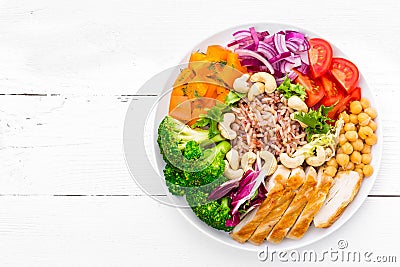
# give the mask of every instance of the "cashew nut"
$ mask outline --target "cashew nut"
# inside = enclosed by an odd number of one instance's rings
[[[277,163],[277,161],[275,157],[271,152],[264,150],[259,153],[260,157],[260,158],[264,160],[264,163],[262,167],[260,168],[267,171],[266,176],[272,175],[276,170],[278,166]]]
[[[257,157],[258,156],[254,153],[250,151],[248,152],[246,152],[242,157],[241,161],[241,165],[242,169],[246,172],[247,170],[252,169],[252,166],[255,161],[256,161]]]
[[[297,113],[291,113],[290,115],[290,119],[294,121],[297,121],[300,125],[303,129],[304,128],[308,127],[308,125],[294,118],[294,115]]]
[[[258,72],[254,74],[253,74],[250,79],[253,82],[260,82],[264,83],[265,87],[264,91],[268,93],[270,93],[274,92],[277,87],[276,81],[274,77],[270,74],[266,72]]]
[[[311,166],[316,167],[321,166],[326,160],[326,155],[325,150],[323,146],[318,146],[316,150],[316,156],[313,156],[306,158],[306,163]]]
[[[295,157],[291,157],[286,153],[281,153],[280,156],[280,160],[282,164],[286,167],[291,169],[296,168],[303,164],[305,157],[304,155],[300,155]]]
[[[243,176],[244,171],[242,170],[244,169],[239,169],[235,170],[231,169],[227,160],[223,160],[225,161],[225,169],[223,175],[230,180],[237,179]]]
[[[218,128],[220,131],[222,136],[227,139],[232,140],[236,138],[237,134],[237,133],[230,128],[230,126],[235,120],[235,114],[233,113],[225,113],[223,116],[223,121],[218,123]]]
[[[250,89],[247,96],[250,101],[253,101],[256,96],[261,94],[264,93],[264,89],[265,87],[263,83],[257,82],[253,84]]]
[[[239,154],[237,150],[233,149],[231,149],[231,150],[227,152],[226,157],[229,164],[233,170],[237,170],[239,167]]]
[[[304,101],[299,97],[294,95],[295,96],[291,96],[288,100],[288,106],[293,109],[298,111],[302,111],[306,113],[308,112],[308,108]]]
[[[233,90],[239,93],[246,93],[249,91],[250,87],[248,80],[250,76],[249,74],[244,74],[240,77],[235,79],[233,83]]]

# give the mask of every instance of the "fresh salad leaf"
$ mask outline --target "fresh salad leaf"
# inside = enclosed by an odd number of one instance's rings
[[[229,110],[226,105],[222,104],[221,104],[217,102],[217,104],[211,108],[207,110],[207,114],[201,114],[200,113],[199,118],[192,126],[192,128],[203,128],[207,126],[209,126],[209,138],[212,138],[221,133],[218,129],[218,122],[222,122],[223,120],[223,113]]]
[[[313,135],[318,134],[327,134],[331,130],[331,126],[328,122],[333,122],[335,121],[327,117],[328,112],[332,110],[334,106],[324,107],[326,106],[322,105],[317,109],[319,110],[314,110],[310,109],[308,113],[298,112],[294,113],[294,119],[295,119],[307,125],[305,129],[307,136],[308,141],[310,142]]]
[[[234,104],[239,101],[243,98],[247,96],[246,95],[245,93],[241,93],[235,92],[231,90],[228,94],[226,98],[225,103],[226,105],[230,106]]]
[[[297,96],[301,98],[304,101],[306,97],[306,92],[305,87],[299,84],[293,84],[288,76],[287,75],[285,79],[276,89],[284,94],[285,98],[289,99],[292,96]]]

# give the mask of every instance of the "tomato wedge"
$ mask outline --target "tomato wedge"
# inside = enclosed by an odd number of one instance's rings
[[[325,95],[321,102],[324,106],[330,106],[337,103],[344,98],[345,94],[343,93],[341,89],[336,82],[331,79],[326,73],[324,76],[320,77],[321,85],[322,83],[325,93]]]
[[[310,65],[310,72],[312,77],[315,78],[321,77],[323,75],[328,71],[331,65],[332,57],[333,53],[331,45],[326,41],[322,39],[318,38],[313,38],[309,40],[310,48],[308,52],[309,59]]]
[[[361,98],[361,88],[359,87],[355,87],[357,88],[352,89],[349,93],[343,100],[336,104],[334,108],[328,113],[328,117],[334,120],[336,120],[341,112],[342,112],[348,108],[349,104],[353,101],[359,101]]]
[[[298,71],[294,70],[297,74],[298,76],[295,81],[305,87],[307,95],[307,99],[306,97],[305,102],[306,103],[308,107],[312,107],[318,103],[324,97],[324,93],[323,86],[316,80],[311,79],[309,76],[303,74]]]
[[[358,69],[353,63],[346,59],[340,58],[333,58],[330,70],[333,76],[342,86],[348,92],[356,87],[359,77],[359,73]]]

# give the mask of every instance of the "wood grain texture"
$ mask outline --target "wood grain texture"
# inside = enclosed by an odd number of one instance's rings
[[[400,42],[399,1],[333,1],[321,3],[313,0],[297,1],[232,0],[156,1],[119,0],[113,1],[77,0],[63,1],[39,0],[35,1],[3,0],[0,6],[0,265],[39,266],[139,266],[145,265],[198,266],[234,266],[263,265],[254,253],[240,251],[215,242],[196,230],[173,209],[157,203],[145,196],[132,180],[124,162],[122,143],[123,120],[130,101],[140,101],[141,97],[133,96],[145,82],[157,73],[176,64],[197,43],[218,31],[240,24],[267,21],[287,23],[314,31],[341,48],[358,66],[372,89],[380,106],[384,139],[382,163],[372,194],[352,219],[333,235],[306,248],[321,250],[336,246],[339,239],[348,240],[351,249],[374,252],[381,255],[397,255],[396,242],[399,238],[398,215],[392,208],[399,205],[400,190],[399,174],[400,146],[398,135],[400,122],[397,110],[400,94],[398,87],[400,52],[395,46]],[[324,266],[339,265],[325,262]]]

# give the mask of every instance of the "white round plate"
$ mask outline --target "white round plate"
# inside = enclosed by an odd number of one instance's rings
[[[343,225],[355,214],[367,197],[373,186],[378,173],[381,159],[383,139],[382,138],[382,123],[379,116],[375,120],[378,126],[377,130],[378,142],[372,149],[372,154],[373,158],[371,164],[374,169],[374,174],[370,177],[364,179],[358,194],[339,219],[331,226],[325,229],[317,229],[312,224],[303,238],[299,240],[284,239],[280,244],[274,244],[266,241],[260,246],[256,246],[249,243],[241,244],[235,241],[225,232],[216,230],[208,226],[196,217],[190,208],[180,208],[179,210],[183,217],[191,223],[194,227],[210,237],[222,243],[239,249],[253,251],[258,251],[266,245],[272,250],[290,250],[299,248],[313,243],[331,234],[337,230]],[[207,46],[215,44],[219,44],[225,46],[233,39],[232,35],[234,32],[254,26],[257,31],[268,31],[272,34],[281,30],[295,30],[305,34],[309,37],[323,37],[307,30],[297,27],[285,24],[271,23],[258,23],[254,24],[242,25],[227,29],[208,38],[194,47],[183,59],[181,63],[187,63],[191,52],[194,51],[206,51]],[[360,76],[359,85],[362,90],[362,96],[370,100],[371,106],[377,109],[379,114],[379,110],[374,98],[373,94],[360,70]],[[168,101],[163,101],[158,104],[157,118],[155,121],[161,121],[162,117],[168,114]],[[341,50],[331,43],[333,50],[334,57],[343,57],[352,60],[351,57],[347,57]],[[161,174],[164,167],[161,156],[157,154],[158,170]],[[183,204],[184,198],[180,198],[169,195],[176,202]],[[176,76],[170,78],[175,80]],[[352,227],[358,227],[354,224]],[[329,42],[331,40],[325,39]],[[356,65],[358,63],[353,61]]]

